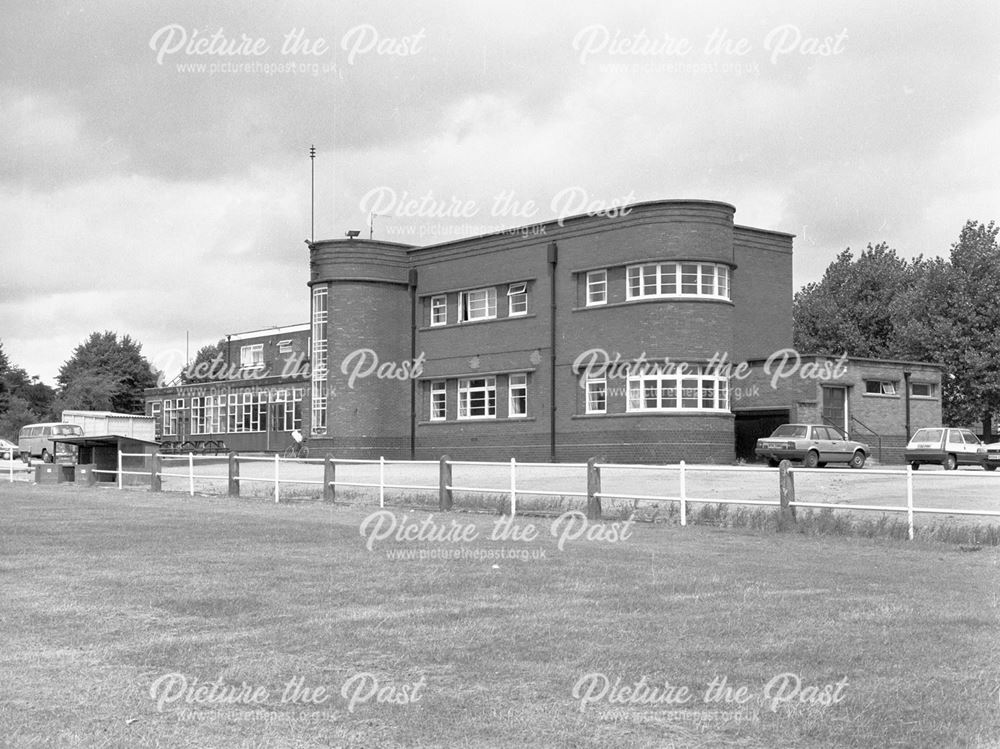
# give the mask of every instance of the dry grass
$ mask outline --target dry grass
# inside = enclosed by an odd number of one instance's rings
[[[1000,612],[997,585],[1000,550],[992,546],[972,555],[935,543],[770,532],[765,528],[676,527],[669,523],[635,525],[629,538],[615,543],[580,539],[558,549],[549,518],[520,518],[542,531],[534,541],[491,541],[495,516],[471,513],[433,514],[434,522],[472,524],[479,537],[469,543],[381,541],[369,552],[359,530],[371,508],[304,502],[277,505],[267,502],[63,487],[0,486],[0,576],[4,585],[0,735],[13,746],[319,747],[324,746],[823,747],[995,746],[1000,732]],[[593,671],[630,683],[685,685],[696,699],[682,706],[595,703],[582,712],[573,685]],[[258,706],[170,703],[161,712],[148,692],[157,678],[172,672],[205,682],[264,687],[269,698]],[[785,671],[797,674],[804,686],[847,682],[838,705],[780,704],[774,712],[759,700],[769,680]],[[372,673],[384,687],[425,682],[419,701],[406,705],[366,702],[349,712],[340,688],[359,673]],[[484,555],[515,547],[545,554],[545,558],[390,558],[390,554],[458,548]],[[703,702],[706,684],[722,676],[754,697],[747,705]],[[296,677],[333,695],[320,706],[280,701],[283,686]],[[390,507],[396,522],[424,523],[428,513]]]

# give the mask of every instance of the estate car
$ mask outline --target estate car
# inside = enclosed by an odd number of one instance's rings
[[[768,438],[757,439],[755,454],[766,458],[770,467],[776,467],[782,459],[802,461],[806,468],[824,467],[827,463],[840,462],[846,463],[852,468],[861,468],[870,454],[870,450],[867,444],[849,439],[836,427],[829,425],[799,424],[787,424],[779,426]]]
[[[975,434],[967,429],[938,427],[918,429],[905,448],[904,458],[915,471],[923,464],[938,464],[943,466],[945,470],[954,470],[960,465],[985,465],[987,458],[987,449]]]

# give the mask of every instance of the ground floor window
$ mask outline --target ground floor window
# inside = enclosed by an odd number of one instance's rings
[[[226,409],[225,396],[206,396],[191,398],[191,435],[217,434],[222,432],[224,427]]]
[[[435,421],[447,420],[447,393],[445,381],[438,381],[430,383],[430,420]]]
[[[496,377],[485,377],[483,378],[459,379],[458,396],[459,400],[458,419],[496,418]]]
[[[279,431],[291,431],[302,428],[302,410],[303,388],[293,388],[271,391],[270,400],[273,405],[274,428]]]
[[[527,415],[527,374],[523,373],[509,375],[509,404],[508,417],[522,417]]]
[[[185,403],[184,399],[168,399],[163,401],[163,436],[179,436],[183,419],[183,412],[185,407]]]
[[[586,413],[591,414],[601,414],[606,413],[607,407],[607,385],[605,379],[602,378],[598,379],[588,379],[586,383]]]
[[[728,379],[722,376],[705,374],[700,366],[686,365],[681,372],[673,372],[665,374],[640,375],[628,378],[628,393],[627,412],[703,410],[729,411]]]
[[[251,391],[240,393],[230,393],[229,398],[228,429],[230,433],[266,431],[267,425],[268,397],[266,391],[251,392]]]
[[[311,405],[311,427],[313,435],[321,435],[326,434],[327,428],[327,383],[324,378],[323,380],[315,380],[312,382]]]

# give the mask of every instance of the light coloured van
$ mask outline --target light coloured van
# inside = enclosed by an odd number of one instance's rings
[[[50,463],[57,459],[75,459],[76,451],[75,447],[62,443],[53,443],[53,437],[84,436],[84,431],[79,425],[59,422],[57,423],[44,423],[27,425],[20,430],[18,442],[18,451],[22,460],[29,463],[31,458],[38,458]]]

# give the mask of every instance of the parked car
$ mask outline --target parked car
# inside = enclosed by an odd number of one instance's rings
[[[828,425],[798,424],[786,424],[780,426],[767,438],[758,439],[755,448],[755,454],[767,458],[769,466],[776,467],[782,459],[801,461],[807,468],[824,467],[827,463],[845,462],[852,468],[862,468],[871,452],[868,444],[848,439],[838,428]]]
[[[904,458],[915,471],[923,464],[941,464],[945,470],[954,470],[960,465],[986,465],[988,450],[974,433],[967,429],[939,427],[918,429],[905,448]]]
[[[989,471],[995,471],[1000,464],[1000,442],[996,442],[985,445],[987,452],[987,456],[984,462],[984,468]]]
[[[15,459],[17,452],[17,445],[7,440],[0,438],[0,460],[10,461]]]

